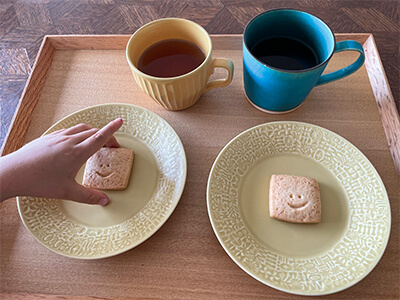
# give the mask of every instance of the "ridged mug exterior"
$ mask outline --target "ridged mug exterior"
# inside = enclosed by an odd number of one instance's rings
[[[134,68],[131,68],[132,73],[136,82],[143,91],[162,107],[168,110],[181,110],[189,107],[195,104],[199,99],[204,90],[209,78],[212,75],[206,70],[211,70],[211,57],[204,62],[203,61],[204,66],[182,76],[169,78],[160,78],[144,76],[141,72]]]
[[[221,59],[216,59],[213,65],[212,52],[212,44],[211,39],[207,32],[200,25],[188,20],[176,18],[166,18],[157,20],[146,24],[133,34],[127,45],[126,54],[128,62],[135,80],[139,87],[157,103],[164,108],[168,110],[180,110],[188,108],[197,102],[203,93],[209,90],[210,83],[208,81],[216,66],[228,69],[228,79],[222,80],[212,81],[212,88],[226,86],[231,82],[233,74],[233,63],[223,58],[224,64],[218,63]],[[151,45],[164,39],[183,39],[191,41],[202,49],[206,57],[202,64],[192,71],[180,76],[165,78],[150,76],[140,71],[137,67],[137,63],[141,54]]]

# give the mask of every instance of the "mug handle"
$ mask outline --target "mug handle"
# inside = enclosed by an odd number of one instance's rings
[[[213,81],[208,82],[203,92],[205,93],[214,88],[220,87],[224,87],[230,84],[232,80],[233,76],[234,68],[233,62],[227,59],[221,58],[214,58],[211,65],[212,70],[211,74],[213,74],[215,68],[223,68],[227,70],[228,72],[228,77],[224,79],[213,80]]]
[[[336,43],[336,45],[334,53],[345,51],[356,51],[360,53],[358,59],[353,63],[348,66],[333,72],[326,74],[322,75],[317,82],[316,86],[328,83],[348,76],[358,70],[363,64],[365,60],[365,56],[363,48],[361,44],[356,41],[352,40],[347,40]]]

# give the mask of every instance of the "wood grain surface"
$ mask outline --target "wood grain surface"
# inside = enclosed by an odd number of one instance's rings
[[[190,19],[205,27],[208,32],[214,34],[240,34],[249,20],[257,14],[266,10],[276,8],[293,8],[307,11],[321,18],[337,33],[373,33],[398,111],[400,109],[399,76],[399,0],[327,0],[321,1],[299,0],[191,0],[78,0],[71,1],[55,0],[1,0],[0,5],[0,118],[1,122],[0,135],[0,148],[9,129],[31,67],[34,63],[44,36],[58,34],[131,34],[142,25],[155,19],[167,17],[178,17]]]
[[[383,180],[391,202],[392,226],[389,242],[382,259],[371,273],[357,284],[342,292],[323,297],[327,299],[399,299],[399,293],[399,259],[399,225],[400,191],[399,181],[388,146],[377,101],[396,110],[383,74],[372,35],[339,35],[338,39],[354,38],[363,43],[368,50],[369,63],[348,78],[314,89],[302,107],[292,113],[283,115],[268,115],[257,110],[246,101],[242,85],[241,36],[213,36],[214,57],[229,57],[235,63],[235,73],[231,86],[208,92],[192,108],[179,112],[165,111],[142,93],[134,82],[126,63],[123,44],[130,36],[82,37],[48,37],[39,57],[45,61],[53,59],[49,68],[45,63],[32,73],[32,78],[46,77],[46,81],[30,81],[24,95],[30,99],[29,90],[41,89],[24,140],[21,133],[9,142],[28,142],[37,137],[58,120],[77,110],[91,105],[113,102],[136,104],[159,114],[173,127],[180,137],[185,148],[188,164],[187,182],[180,203],[168,221],[148,240],[130,251],[117,256],[95,261],[75,260],[53,253],[38,243],[21,223],[15,201],[11,199],[4,202],[0,210],[0,299],[76,299],[80,300],[115,299],[301,299],[305,298],[281,292],[262,284],[241,270],[223,250],[213,232],[207,215],[206,198],[207,178],[212,165],[219,152],[236,135],[253,126],[267,122],[282,120],[302,121],[322,126],[339,134],[359,148],[373,164]],[[334,56],[328,71],[344,66],[355,59],[354,53],[344,52]],[[368,68],[373,68],[375,72],[372,81]],[[22,116],[19,122],[27,122]],[[97,50],[74,50],[74,48]],[[378,82],[374,88],[371,82]],[[26,110],[23,115],[28,118]]]

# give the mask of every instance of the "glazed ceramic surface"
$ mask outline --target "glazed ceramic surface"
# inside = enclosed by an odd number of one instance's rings
[[[243,39],[243,74],[245,94],[252,105],[263,111],[271,113],[283,113],[292,111],[300,106],[315,86],[328,83],[345,77],[353,73],[363,65],[365,57],[362,45],[354,40],[335,42],[335,37],[331,29],[320,19],[308,13],[289,9],[277,9],[264,12],[253,18],[246,26]],[[318,58],[319,63],[311,68],[296,70],[289,70],[276,68],[264,63],[252,54],[252,50],[257,44],[267,39],[276,37],[287,38],[302,42],[310,47]],[[346,67],[331,73],[322,75],[334,52],[348,51],[350,50],[360,52],[359,58],[353,63]]]
[[[207,192],[207,205],[212,226],[219,241],[227,253],[245,272],[267,285],[286,292],[304,295],[318,295],[334,293],[352,286],[366,276],[379,261],[385,249],[390,232],[391,220],[389,200],[384,186],[377,172],[365,156],[352,144],[333,132],[311,124],[295,122],[274,122],[260,125],[252,128],[235,137],[220,153],[215,161],[209,176]],[[318,224],[294,224],[276,220],[269,217],[268,199],[270,178],[272,174],[287,174],[311,177],[317,179],[320,187],[322,208],[322,221]]]
[[[59,254],[75,258],[93,259],[111,256],[124,252],[138,245],[147,239],[163,225],[174,210],[180,199],[186,180],[186,158],[183,146],[178,136],[169,124],[156,114],[146,109],[132,105],[120,104],[107,104],[87,108],[66,117],[51,127],[45,134],[81,123],[85,123],[97,128],[101,128],[114,118],[121,117],[125,122],[115,135],[121,147],[134,149],[135,155],[134,163],[128,188],[120,191],[105,191],[110,198],[110,203],[106,206],[95,206],[63,200],[27,197],[21,197],[17,198],[18,209],[23,222],[32,235],[42,244],[51,250]],[[77,181],[82,182],[84,165],[77,175]]]
[[[137,30],[132,36],[127,44],[126,53],[127,60],[136,82],[141,89],[157,103],[164,108],[170,110],[180,110],[185,109],[193,105],[198,101],[202,94],[214,88],[227,86],[232,81],[234,66],[231,60],[223,58],[212,58],[212,44],[210,36],[203,27],[191,21],[178,18],[166,18],[150,22]],[[198,67],[190,72],[180,76],[163,78],[151,76],[140,71],[137,67],[138,60],[143,52],[150,46],[162,40],[167,39],[181,39],[189,41],[197,45],[204,53],[206,57],[203,63]],[[214,73],[215,68],[223,68],[227,70],[228,74],[225,79],[221,79],[209,81],[210,76]]]

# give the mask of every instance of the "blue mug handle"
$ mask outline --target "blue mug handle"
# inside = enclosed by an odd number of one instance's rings
[[[345,77],[353,73],[359,69],[363,64],[365,60],[365,56],[363,48],[361,44],[355,41],[351,40],[344,41],[338,42],[337,41],[334,53],[345,51],[356,51],[360,53],[358,59],[353,63],[348,66],[338,70],[321,76],[316,84],[316,86],[328,83]]]

